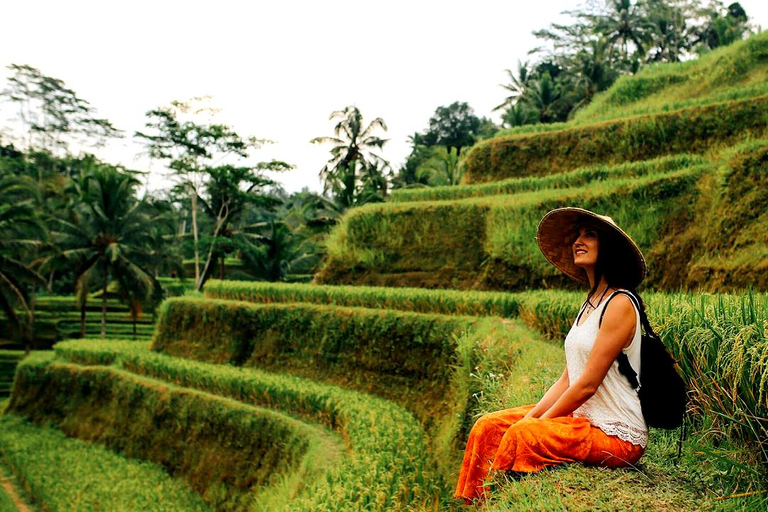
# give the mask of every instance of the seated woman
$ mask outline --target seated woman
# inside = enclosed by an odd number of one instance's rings
[[[617,358],[623,351],[632,366],[640,373],[641,326],[639,312],[630,298],[618,290],[630,291],[642,303],[635,290],[646,274],[645,260],[634,241],[609,218],[578,208],[560,208],[547,213],[539,224],[537,236],[539,247],[550,262],[569,277],[589,284],[590,291],[565,340],[566,364],[562,374],[538,403],[490,413],[480,417],[470,432],[455,495],[469,502],[485,496],[484,482],[491,471],[536,472],[548,466],[572,462],[609,467],[634,465],[644,453],[648,435],[638,395],[618,369]]]

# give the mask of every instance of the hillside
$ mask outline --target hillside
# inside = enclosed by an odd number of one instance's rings
[[[768,147],[768,32],[688,63],[655,66],[635,76],[622,78],[567,124],[517,129],[474,146],[468,156],[465,186],[396,191],[389,202],[352,210],[330,236],[328,261],[316,279],[318,283],[504,290],[572,286],[545,263],[534,242],[536,223],[549,209],[561,206],[579,206],[611,216],[636,239],[649,260],[649,277],[645,285],[657,290],[698,289],[724,291],[750,287],[768,290],[768,230],[763,213],[768,205],[766,183]]]
[[[647,454],[632,468],[611,469],[573,464],[527,476],[495,474],[483,511],[540,510],[565,511],[624,510],[727,511],[767,509],[768,491],[768,228],[768,95],[760,92],[766,37],[760,36],[693,63],[659,68],[621,81],[570,124],[548,131],[508,134],[474,148],[475,180],[460,186],[396,191],[388,202],[350,209],[329,237],[329,260],[313,284],[208,280],[202,293],[188,293],[183,282],[164,280],[167,299],[135,329],[127,309],[113,299],[107,303],[107,339],[94,339],[101,322],[96,310],[87,310],[85,339],[61,340],[79,334],[80,318],[73,297],[40,298],[37,309],[53,350],[1,353],[0,397],[12,385],[9,399],[0,401],[0,473],[4,478],[0,507],[9,508],[13,488],[39,510],[262,511],[466,511],[453,494],[469,430],[480,414],[538,400],[563,370],[563,342],[585,294],[545,262],[534,240],[539,219],[553,207],[575,205],[609,214],[634,237],[647,257],[650,271],[643,294],[652,324],[675,359],[690,392],[685,427],[677,431],[651,430]],[[727,85],[701,75],[721,69],[745,69]],[[724,98],[753,87],[757,95]],[[681,293],[686,288],[728,293]],[[703,93],[707,83],[720,92]]]

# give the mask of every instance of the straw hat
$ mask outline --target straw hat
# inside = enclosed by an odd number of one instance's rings
[[[583,221],[592,225],[602,234],[609,234],[611,242],[617,244],[612,249],[619,261],[615,262],[626,272],[626,286],[636,287],[645,277],[647,270],[645,260],[639,248],[629,235],[616,225],[611,217],[600,215],[584,209],[573,207],[557,208],[549,212],[540,221],[537,232],[537,241],[540,249],[549,262],[565,274],[576,280],[589,283],[586,271],[574,263],[572,249],[572,244],[575,238],[575,227]]]

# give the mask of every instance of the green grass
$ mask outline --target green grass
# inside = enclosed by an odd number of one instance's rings
[[[209,280],[206,284],[204,290],[206,298],[254,302],[255,303],[311,303],[353,307],[374,308],[451,315],[516,317],[518,312],[519,302],[514,294],[499,292],[473,292],[450,290],[431,290],[419,288],[400,288],[295,284],[261,282],[257,283],[234,281]]]
[[[357,285],[506,290],[516,290],[545,286],[569,286],[568,280],[560,275],[541,255],[534,239],[539,219],[552,208],[577,205],[601,213],[609,213],[619,225],[632,234],[649,259],[650,280],[660,279],[664,268],[654,264],[668,257],[665,238],[680,219],[689,217],[694,206],[698,182],[710,168],[704,165],[695,165],[681,170],[638,177],[617,178],[572,188],[539,190],[514,194],[447,201],[428,201],[416,203],[391,203],[368,205],[352,210],[330,234],[327,242],[329,259],[315,280],[323,284],[353,284]]]
[[[710,154],[713,150],[742,142],[750,137],[763,136],[768,128],[768,94],[754,98],[713,104],[650,115],[631,117],[536,134],[520,135],[489,139],[474,146],[467,155],[466,164],[465,183],[491,182],[515,177],[556,174],[598,164],[615,164],[681,153]]]
[[[748,39],[713,51],[698,59],[677,63],[666,63],[647,67],[635,75],[622,77],[608,90],[597,95],[589,105],[575,114],[573,121],[566,123],[528,125],[500,132],[499,136],[546,132],[570,127],[636,115],[651,114],[727,101],[751,98],[768,94],[768,70],[765,65],[765,56],[768,52],[768,37],[764,31]]]
[[[305,304],[257,304],[231,301],[177,298],[166,301],[162,309],[152,348],[166,354],[208,362],[250,366],[278,372],[286,372],[375,394],[404,405],[425,423],[430,423],[463,402],[467,396],[455,395],[461,386],[456,383],[454,368],[459,359],[459,339],[478,320],[471,317],[452,316]]]
[[[706,163],[704,158],[697,155],[680,154],[651,160],[614,165],[603,164],[554,175],[516,178],[473,185],[429,187],[414,189],[395,189],[390,197],[391,202],[439,201],[520,193],[548,189],[572,188],[619,177],[627,177],[634,178],[673,171]]]
[[[343,458],[320,479],[305,482],[306,486],[291,503],[290,510],[370,510],[431,509],[445,498],[445,489],[438,462],[429,453],[425,436],[420,424],[412,415],[393,403],[368,395],[288,375],[281,375],[257,370],[214,365],[176,358],[148,351],[145,344],[128,342],[101,342],[77,340],[57,345],[57,356],[74,363],[87,364],[112,364],[134,373],[260,406],[283,410],[301,418],[323,424],[341,433],[349,444],[350,455]]]
[[[0,452],[23,486],[31,491],[36,501],[44,510],[177,511],[200,511],[209,510],[205,503],[181,481],[170,477],[167,472],[157,465],[125,458],[106,449],[68,437],[54,429],[36,427],[13,415],[6,415],[0,418]],[[15,510],[15,506],[7,509],[7,501],[0,501],[3,510]]]
[[[288,500],[314,479],[323,477],[325,470],[333,466],[341,450],[339,440],[322,429],[297,420],[279,412],[139,376],[114,367],[76,365],[52,361],[50,353],[28,358],[20,366],[8,411],[41,424],[54,425],[70,436],[100,443],[127,456],[162,464],[173,476],[183,478],[215,510],[241,510],[252,503],[261,504]]]

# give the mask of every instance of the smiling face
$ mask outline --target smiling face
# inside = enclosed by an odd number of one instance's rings
[[[572,251],[574,263],[578,266],[583,268],[595,266],[598,260],[599,241],[598,232],[593,226],[587,225],[579,225],[576,230],[576,239],[572,245]]]

